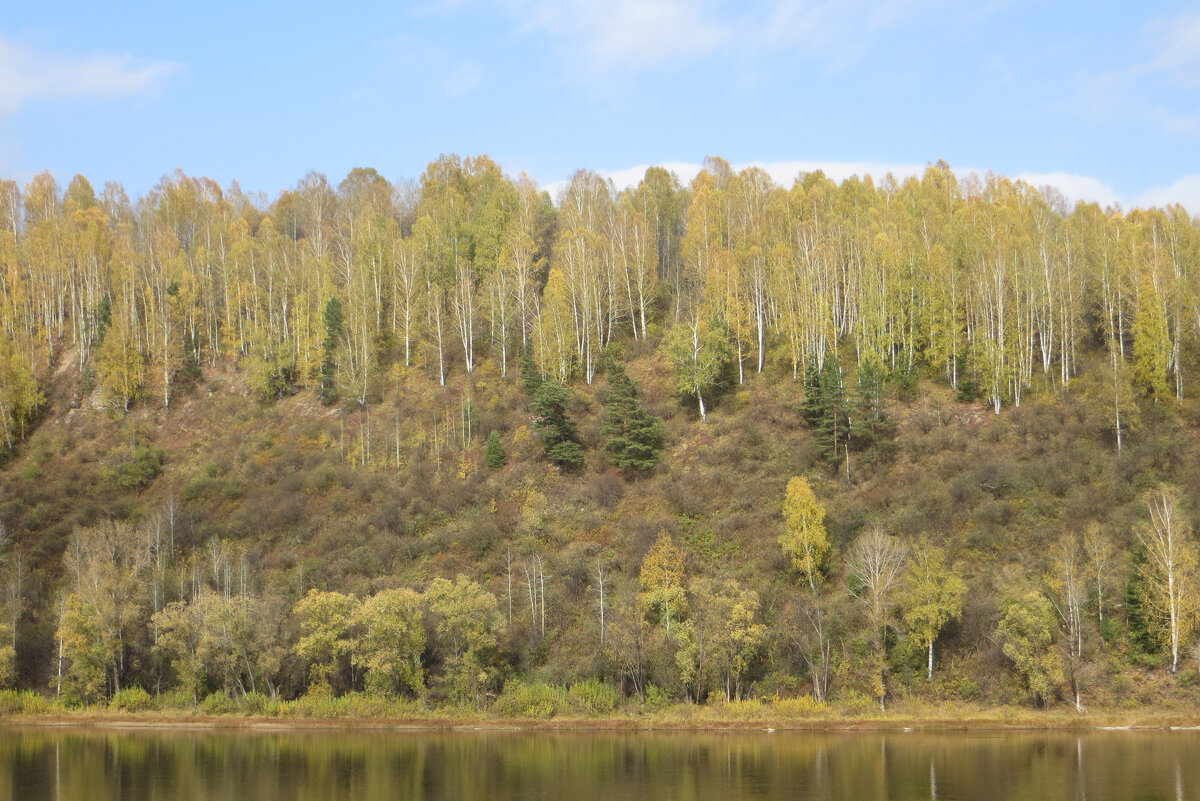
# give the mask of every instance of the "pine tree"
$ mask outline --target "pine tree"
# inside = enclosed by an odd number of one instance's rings
[[[525,394],[532,398],[543,383],[544,378],[534,361],[532,344],[527,343],[522,350],[521,363],[521,378]]]
[[[605,449],[612,455],[617,468],[628,471],[647,471],[653,468],[659,459],[663,445],[663,431],[660,419],[646,412],[638,399],[638,391],[620,363],[611,362],[607,371],[610,387],[605,403],[605,416],[601,431],[607,439]]]
[[[104,294],[101,298],[98,304],[96,314],[96,331],[93,346],[99,348],[103,343],[106,332],[112,321],[112,305],[110,295]]]
[[[887,417],[883,404],[883,398],[885,385],[882,369],[873,361],[866,361],[859,365],[856,387],[853,398],[853,415],[851,419],[850,434],[854,449],[861,452],[874,450],[894,437],[895,427]]]
[[[498,433],[493,429],[489,434],[485,443],[485,464],[489,469],[496,470],[505,466],[507,458],[502,446]]]
[[[821,451],[826,460],[836,466],[841,458],[842,448],[849,442],[849,423],[848,410],[842,380],[842,373],[837,355],[831,353],[827,359],[820,378],[819,403],[819,421],[817,425],[816,434]]]
[[[804,397],[800,409],[802,415],[811,426],[817,426],[820,421],[820,392],[821,372],[815,354],[810,354],[806,364],[802,384],[804,391]]]
[[[542,383],[535,394],[531,403],[531,410],[535,416],[534,427],[541,437],[547,457],[557,464],[570,468],[583,465],[584,453],[573,422],[570,418],[567,409],[570,393],[567,388],[555,381],[550,380]]]
[[[343,318],[341,305],[336,297],[331,297],[324,310],[323,317],[326,333],[323,343],[323,359],[319,377],[318,396],[323,403],[330,404],[337,400],[338,394],[336,383],[336,351],[343,332]]]

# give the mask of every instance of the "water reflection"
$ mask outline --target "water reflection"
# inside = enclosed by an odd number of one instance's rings
[[[627,733],[332,732],[310,733],[13,728],[0,729],[0,801],[38,799],[61,801],[216,799],[267,801],[347,800],[480,801],[667,799],[674,801],[737,801],[741,799],[918,799],[987,801],[991,799],[1179,799],[1195,797],[1200,784],[1200,735],[1192,732],[1053,734],[976,733],[794,734]]]

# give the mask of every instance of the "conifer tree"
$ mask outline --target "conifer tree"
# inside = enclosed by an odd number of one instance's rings
[[[888,418],[883,407],[884,383],[883,372],[875,361],[867,360],[858,367],[857,383],[853,397],[853,414],[850,420],[850,435],[855,449],[861,452],[875,449],[880,443],[890,439],[894,433],[894,426]]]
[[[659,459],[663,445],[663,433],[661,420],[645,411],[638,399],[638,391],[620,363],[612,362],[607,371],[610,387],[605,403],[605,416],[601,431],[606,440],[605,448],[612,456],[617,468],[628,471],[647,471],[653,468]]]
[[[820,378],[819,405],[819,419],[816,430],[817,439],[822,453],[826,460],[835,466],[839,463],[843,448],[849,441],[849,422],[848,409],[842,381],[842,373],[837,355],[832,352],[827,358]]]
[[[806,363],[802,384],[804,392],[804,397],[800,409],[802,415],[809,424],[815,427],[820,421],[820,399],[821,371],[814,353],[810,355]]]
[[[567,388],[555,381],[544,381],[537,391],[531,403],[531,410],[535,416],[534,427],[541,437],[547,457],[559,465],[570,468],[582,465],[584,458],[583,448],[567,409],[570,393]]]
[[[498,433],[493,429],[489,434],[485,443],[485,452],[484,459],[488,468],[494,470],[502,468],[506,463],[507,457],[503,449]]]
[[[531,343],[527,342],[522,350],[521,363],[521,378],[524,391],[526,395],[532,398],[543,383],[544,379],[533,358],[533,348]]]
[[[323,403],[329,404],[334,402],[338,395],[336,384],[336,351],[343,332],[343,317],[340,301],[335,297],[331,297],[324,309],[323,318],[326,334],[323,344],[323,359],[319,377],[318,395]]]

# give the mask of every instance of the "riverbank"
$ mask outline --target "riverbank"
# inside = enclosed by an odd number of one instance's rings
[[[1193,710],[1178,708],[1145,708],[1078,712],[1066,707],[1046,710],[1001,706],[898,704],[886,711],[842,710],[832,707],[800,714],[786,701],[747,701],[700,706],[683,703],[656,709],[634,707],[596,716],[557,714],[510,716],[459,708],[422,708],[414,702],[350,696],[270,702],[265,709],[206,710],[203,704],[187,708],[156,705],[139,709],[115,708],[111,705],[68,708],[32,694],[24,695],[25,709],[0,703],[1,725],[274,730],[364,729],[369,730],[674,731],[724,731],[753,732],[815,731],[1092,730],[1200,730],[1200,716]]]

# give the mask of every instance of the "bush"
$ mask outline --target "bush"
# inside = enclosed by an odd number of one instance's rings
[[[582,715],[597,717],[611,714],[616,710],[618,703],[618,696],[611,686],[595,678],[590,678],[572,685],[567,692],[567,703],[572,712]]]
[[[645,707],[649,710],[662,710],[672,706],[672,700],[668,694],[656,684],[651,683],[647,685],[645,697]]]
[[[528,683],[515,679],[507,682],[501,695],[492,707],[496,714],[507,717],[540,718],[552,717],[566,706],[566,699],[562,688],[540,682]]]
[[[250,715],[267,715],[272,714],[277,711],[278,704],[267,696],[256,692],[252,692],[240,697],[237,701],[240,710],[243,714]]]
[[[178,690],[160,694],[157,699],[157,705],[159,709],[174,710],[189,710],[195,708],[196,704],[193,695],[189,692],[185,690]]]
[[[30,690],[0,690],[0,714],[45,714],[55,710],[57,705],[50,700]]]
[[[216,691],[204,698],[200,705],[200,709],[206,714],[215,715],[234,714],[239,711],[237,703],[232,699],[223,691]]]
[[[122,489],[130,489],[139,491],[149,486],[162,472],[165,455],[162,449],[140,446],[134,449],[130,458],[117,466],[115,473],[115,481],[117,486]]]
[[[154,700],[146,690],[140,687],[135,686],[123,689],[114,694],[109,704],[109,709],[130,712],[138,712],[150,710],[154,707]]]

